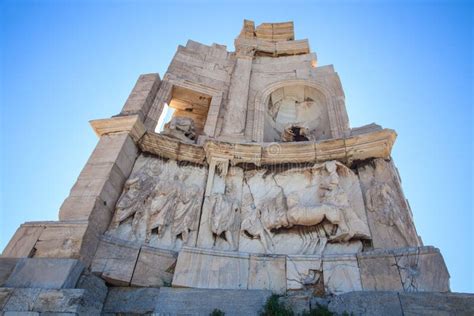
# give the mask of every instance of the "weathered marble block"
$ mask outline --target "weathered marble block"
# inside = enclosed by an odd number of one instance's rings
[[[378,316],[382,315],[387,316],[396,316],[405,315],[399,300],[397,293],[393,292],[371,291],[365,292],[355,292],[347,293],[332,297],[328,306],[329,310],[340,315],[347,313],[351,315]]]
[[[402,190],[399,175],[392,161],[387,161],[381,158],[377,158],[357,167],[358,174],[367,212],[367,216],[372,236],[371,235],[374,248],[393,248],[421,246],[421,241],[418,236],[414,224],[411,210]]]
[[[227,252],[184,247],[179,253],[172,284],[175,287],[213,288],[228,289],[246,289],[248,286],[249,272],[249,255],[235,252]]]
[[[6,258],[0,257],[0,287],[2,287],[13,271],[19,259],[15,258]]]
[[[362,286],[364,290],[373,291],[387,291],[391,290],[395,291],[399,291],[403,289],[400,276],[400,273],[397,267],[394,255],[388,251],[379,251],[375,250],[367,253],[359,253],[357,256],[361,277]]]
[[[227,315],[245,315],[254,316],[258,315],[266,301],[271,294],[271,291],[257,290],[232,290],[214,289],[214,290],[174,288],[162,288],[159,293],[157,303],[154,312],[159,315],[210,315],[214,309],[218,309],[222,311]]]
[[[425,246],[427,247],[407,248],[401,249],[394,251],[395,259],[400,275],[403,288],[405,292],[431,291],[450,292],[449,283],[450,276],[439,250],[433,247]]]
[[[286,292],[286,256],[268,255],[250,255],[249,275],[248,288],[253,289],[271,290],[275,293],[282,294]]]
[[[286,260],[286,268],[287,290],[298,290],[313,287],[319,282],[321,281],[322,273],[322,260],[321,256],[305,256],[289,255]]]
[[[12,293],[14,289],[12,288],[0,288],[0,311],[3,311],[4,307],[6,304]]]
[[[75,287],[80,275],[84,269],[84,265],[79,260],[75,259],[39,258],[24,258],[19,260],[10,276],[5,283],[5,287],[26,288],[71,288]]]
[[[140,249],[140,246],[133,243],[115,239],[110,237],[103,237],[91,265],[91,271],[95,274],[99,275],[109,283],[120,286],[127,286],[130,284],[137,260]]]
[[[324,285],[326,294],[339,294],[347,292],[363,290],[362,289],[360,273],[357,261],[357,257],[354,255],[328,255],[323,257],[323,267]]]
[[[441,316],[458,315],[463,316],[474,315],[474,294],[452,293],[441,293],[431,292],[429,293],[399,293],[399,299],[403,309],[403,315],[409,316],[422,315],[432,315]]]
[[[160,289],[156,288],[126,288],[116,287],[110,289],[103,307],[103,315],[115,315],[120,313],[127,314],[144,314],[151,313],[155,310],[159,296]]]
[[[55,258],[79,258],[84,235],[87,229],[87,225],[84,223],[75,223],[56,222],[46,225],[41,233],[35,245],[35,250],[34,257]]]
[[[31,257],[34,253],[34,248],[37,241],[39,237],[44,229],[44,225],[36,226],[32,226],[25,223],[20,226],[17,230],[12,238],[7,245],[2,254],[2,257]]]
[[[131,286],[159,287],[171,285],[176,264],[178,254],[173,251],[165,250],[146,246],[142,246],[138,258],[131,282]]]
[[[35,302],[42,290],[41,288],[14,288],[9,289],[10,293],[1,311],[6,313],[9,312],[27,312],[32,310]]]

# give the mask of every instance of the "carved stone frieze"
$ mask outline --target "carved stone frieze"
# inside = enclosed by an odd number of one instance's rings
[[[182,244],[194,244],[197,235],[197,231],[207,170],[201,167],[189,166],[180,166],[174,161],[166,161],[141,155],[137,161],[130,177],[125,184],[123,192],[116,206],[115,213],[108,234],[130,240],[139,241],[155,246],[161,246],[165,248],[174,249],[180,248]]]

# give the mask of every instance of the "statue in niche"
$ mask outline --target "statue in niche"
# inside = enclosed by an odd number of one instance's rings
[[[188,117],[181,117],[173,117],[170,122],[169,122],[164,125],[164,129],[162,133],[166,135],[180,140],[187,143],[194,143],[196,138],[195,129],[195,124],[193,119]]]
[[[281,137],[283,142],[290,142],[307,141],[311,140],[310,134],[308,128],[304,127],[302,124],[291,124],[287,126],[286,126],[283,131]]]
[[[209,197],[210,205],[211,203],[210,223],[212,233],[218,238],[224,239],[232,250],[235,250],[239,247],[233,235],[239,231],[240,219],[239,213],[240,209],[238,201],[230,197],[229,191],[226,191],[227,195],[222,193],[214,193]]]
[[[171,230],[174,241],[175,243],[177,238],[180,238],[184,244],[187,244],[189,240],[189,232],[197,230],[201,205],[202,190],[196,185],[192,184],[193,185],[186,186],[181,195],[177,205]]]

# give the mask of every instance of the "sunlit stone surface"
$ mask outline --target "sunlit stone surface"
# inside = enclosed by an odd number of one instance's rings
[[[120,113],[112,118],[90,121],[100,141],[60,209],[58,222],[29,222],[22,225],[6,247],[0,260],[1,274],[0,306],[7,311],[20,312],[122,313],[185,312],[175,300],[181,298],[194,307],[193,297],[201,297],[196,313],[211,313],[211,302],[233,314],[231,307],[251,301],[244,309],[248,315],[255,314],[271,292],[279,294],[304,293],[317,296],[340,295],[354,291],[449,292],[449,275],[439,250],[423,244],[416,231],[410,206],[403,193],[398,172],[390,155],[397,133],[374,124],[350,128],[341,82],[332,65],[316,67],[316,54],[310,52],[308,40],[295,40],[292,22],[256,25],[251,21],[244,21],[244,27],[235,41],[236,52],[231,52],[223,45],[206,45],[191,41],[179,47],[165,75],[151,74],[141,75]],[[364,294],[346,295],[327,303],[335,310],[352,300],[356,309]],[[400,302],[384,292],[375,298],[389,302],[398,310]],[[411,294],[403,297],[407,304],[413,304]],[[192,288],[175,290],[167,287]],[[447,305],[452,299],[446,296]]]

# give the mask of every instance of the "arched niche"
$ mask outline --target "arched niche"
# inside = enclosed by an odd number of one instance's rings
[[[347,128],[347,122],[343,97],[336,95],[321,82],[310,80],[286,80],[270,84],[256,94],[255,101],[252,140],[258,142],[266,142],[283,141],[282,136],[284,129],[292,126],[305,128],[308,135],[308,140],[319,140],[332,138],[343,137],[344,133]]]
[[[295,85],[289,85],[278,88],[270,93],[266,100],[266,107],[264,127],[264,142],[295,141],[321,140],[330,138],[331,134],[327,102],[326,96],[314,87],[297,84]]]

